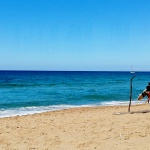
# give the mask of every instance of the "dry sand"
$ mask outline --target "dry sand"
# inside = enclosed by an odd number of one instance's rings
[[[109,150],[150,150],[150,113],[140,113],[128,114],[116,115],[113,113],[123,112],[127,112],[129,106],[115,106],[111,107],[105,107],[83,108],[79,108],[43,113],[39,114],[6,118],[0,118],[0,150],[58,150]],[[131,106],[131,111],[150,110],[150,104],[142,105]]]

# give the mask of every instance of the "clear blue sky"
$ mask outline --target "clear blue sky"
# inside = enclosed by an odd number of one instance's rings
[[[130,70],[132,65],[134,70],[144,71],[150,71],[150,0],[0,0],[0,52],[1,56],[0,61],[0,70],[97,70],[102,71],[107,70],[122,71],[126,71]]]

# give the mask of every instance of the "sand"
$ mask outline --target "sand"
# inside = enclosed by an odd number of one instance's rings
[[[129,106],[110,106],[108,107],[79,108],[78,108],[44,113],[24,116],[20,116],[0,119],[0,150],[59,150],[122,150],[150,150],[150,113],[138,113],[117,115],[113,113],[123,112],[127,112]],[[150,104],[143,104],[141,105],[131,106],[131,111],[150,110]]]

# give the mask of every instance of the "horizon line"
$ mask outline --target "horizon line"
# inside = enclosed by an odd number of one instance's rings
[[[124,71],[122,70],[123,71],[115,70],[20,70],[16,69],[18,70],[9,69],[7,70],[0,70],[1,71],[22,71],[31,72],[29,71],[36,72],[40,71],[43,72],[41,71],[46,72],[132,72],[128,70],[129,71],[125,70]],[[135,73],[134,74],[137,72],[150,72],[150,71],[134,71]]]

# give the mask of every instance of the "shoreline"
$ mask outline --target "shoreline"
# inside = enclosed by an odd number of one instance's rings
[[[128,106],[129,104],[129,102],[127,101],[112,101],[108,102],[103,102],[99,104],[94,104],[78,105],[60,105],[44,106],[39,106],[23,107],[18,108],[2,109],[0,111],[0,118],[6,118],[8,117],[23,116],[37,114],[47,112],[57,111],[62,110],[75,108],[92,107],[97,107],[118,106]],[[144,103],[145,102],[141,101],[134,100],[133,102],[132,100],[132,105],[140,105]]]
[[[113,149],[117,150],[121,149],[125,150],[130,149],[140,150],[143,148],[148,150],[150,146],[149,140],[150,136],[150,127],[149,123],[150,117],[150,113],[141,113],[116,115],[113,113],[123,112],[127,112],[129,106],[102,106],[98,107],[94,107],[74,108],[56,111],[47,112],[36,114],[23,116],[19,116],[6,118],[0,118],[0,150],[11,149],[24,150],[29,149],[44,150],[48,149],[59,150],[73,149],[82,150],[87,149],[91,150],[96,149],[103,149],[108,150]],[[150,110],[150,104],[142,104],[138,105],[131,105],[131,111]]]

